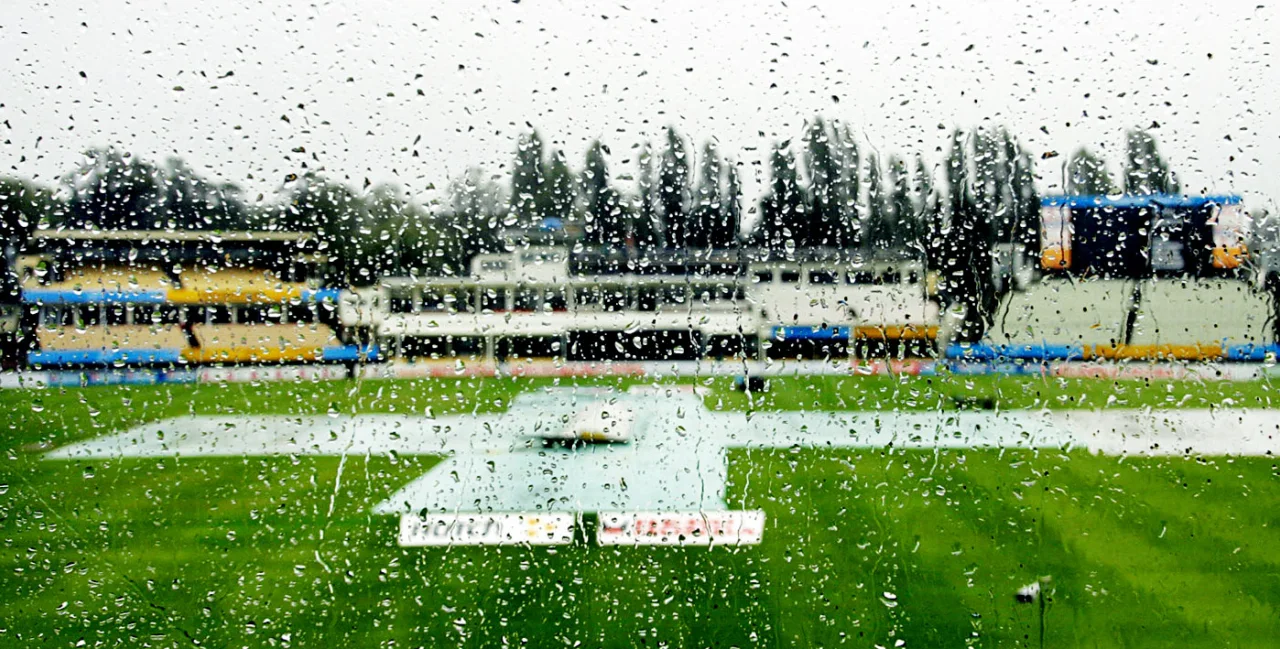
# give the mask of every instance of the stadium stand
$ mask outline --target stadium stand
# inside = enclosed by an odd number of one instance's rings
[[[1249,278],[1258,268],[1249,261],[1250,222],[1237,195],[1191,196],[1156,194],[1139,196],[1051,196],[1042,198],[1042,280],[1004,296],[982,344],[948,346],[946,355],[960,358],[1034,360],[1106,359],[1125,360],[1261,360],[1280,351],[1276,344],[1275,309],[1270,290],[1259,290]]]
[[[231,324],[193,325],[192,329],[199,346],[184,351],[183,356],[190,361],[203,363],[222,362],[304,361],[317,360],[352,360],[344,354],[336,335],[327,325],[320,323],[288,323],[284,324]],[[333,358],[334,354],[342,358]]]
[[[176,302],[199,303],[275,303],[298,299],[337,298],[337,290],[313,290],[304,282],[285,282],[270,270],[243,268],[207,268],[186,270],[179,274],[181,289],[170,294],[169,299]]]
[[[58,291],[73,290],[115,292],[150,290],[165,290],[173,285],[173,281],[166,272],[153,267],[103,266],[101,267],[84,267],[69,269],[60,280],[40,284],[37,278],[32,274],[24,278],[23,287],[27,289]]]
[[[42,346],[66,349],[91,349],[95,348],[134,349],[153,349],[180,348],[186,346],[186,335],[175,325],[117,325],[115,326],[92,326],[84,329],[64,328],[56,330],[40,329],[39,334]]]
[[[670,252],[615,266],[568,248],[544,247],[475,256],[468,277],[387,277],[372,286],[346,291],[338,306],[340,322],[350,329],[363,329],[392,356],[403,359],[475,358],[496,361],[519,359],[607,360],[620,361],[771,358],[932,357],[938,332],[938,306],[928,287],[935,284],[918,260],[898,257],[864,258],[841,251],[812,250],[788,260],[722,250],[700,256]]]
[[[1151,279],[1143,282],[1141,288],[1142,299],[1128,339],[1129,356],[1151,356],[1194,359],[1227,355],[1237,359],[1252,349],[1264,349],[1271,341],[1271,306],[1267,297],[1245,282],[1221,279]]]
[[[949,356],[978,359],[1069,360],[1073,359],[1160,360],[1257,360],[1280,350],[1274,343],[1271,299],[1247,282],[1228,279],[1157,278],[1144,280],[1076,280],[1050,277],[1022,292],[1009,293],[1002,302],[990,331],[982,344],[950,346]]]
[[[33,354],[31,362],[46,365],[119,364],[142,363],[173,363],[178,361],[181,350],[187,346],[186,336],[177,325],[91,325],[83,328],[68,326],[51,329],[41,327],[37,332],[40,351]]]
[[[1133,298],[1134,282],[1123,280],[1075,280],[1063,278],[1049,278],[1030,285],[1027,290],[1008,294],[999,307],[986,345],[952,346],[948,355],[988,359],[999,357],[1030,359],[1054,358],[1065,359],[1084,359],[1087,351],[1097,346],[1115,345],[1123,342],[1126,319]]]
[[[73,367],[305,362],[312,361],[351,362],[377,355],[375,347],[343,343],[336,313],[339,290],[319,287],[309,281],[306,266],[318,264],[317,257],[305,250],[309,234],[268,232],[260,241],[253,232],[214,236],[203,233],[53,232],[38,232],[23,275],[22,300],[29,314],[27,364],[43,367]]]

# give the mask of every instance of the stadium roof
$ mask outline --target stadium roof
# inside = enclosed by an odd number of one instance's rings
[[[292,261],[323,261],[326,257],[320,240],[312,232],[267,231],[157,230],[48,229],[37,229],[24,245],[24,254],[48,255],[69,263],[155,261],[172,262],[216,259],[254,265],[271,265],[288,263]]]
[[[313,239],[314,235],[309,232],[263,231],[226,231],[156,230],[42,229],[38,229],[32,235],[32,239],[75,241],[205,241],[213,243],[230,242],[299,242]]]
[[[1195,208],[1211,204],[1224,205],[1240,204],[1242,200],[1240,196],[1232,195],[1205,195],[1151,194],[1149,195],[1115,195],[1044,196],[1041,200],[1042,207],[1065,206],[1071,208],[1137,208],[1157,206],[1168,208],[1174,207]]]

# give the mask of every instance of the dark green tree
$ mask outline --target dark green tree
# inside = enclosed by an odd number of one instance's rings
[[[936,249],[940,241],[942,225],[939,201],[934,188],[932,173],[921,155],[917,154],[915,161],[915,169],[912,180],[913,188],[913,201],[916,207],[916,220],[917,234],[914,239],[908,239],[908,247],[925,260],[930,267],[936,259]]]
[[[888,183],[891,193],[888,201],[894,225],[892,247],[896,250],[910,253],[917,249],[921,235],[922,225],[917,205],[912,196],[911,176],[904,162],[896,156],[890,156],[888,170]]]
[[[540,134],[535,130],[519,138],[511,173],[511,186],[510,207],[516,219],[515,226],[528,228],[538,226],[545,215],[541,211],[545,204],[546,184],[544,163],[545,159],[544,145]]]
[[[313,173],[308,173],[286,184],[283,190],[288,197],[278,211],[270,217],[271,225],[281,230],[303,232],[315,232],[321,243],[319,250],[330,258],[330,270],[335,274],[333,280],[364,285],[374,280],[370,270],[358,257],[361,249],[356,232],[364,220],[367,208],[362,197],[345,185],[333,182]]]
[[[1126,160],[1124,176],[1126,194],[1177,193],[1180,189],[1179,184],[1160,152],[1153,136],[1143,130],[1131,130],[1126,133]]]
[[[583,200],[585,208],[584,221],[584,240],[590,244],[620,248],[626,244],[629,226],[626,215],[622,207],[621,194],[610,185],[610,177],[606,159],[607,149],[598,141],[594,141],[588,149],[582,174]]]
[[[417,277],[425,275],[440,275],[446,272],[446,264],[447,236],[450,230],[446,227],[432,214],[423,207],[406,196],[402,200],[399,217],[398,237],[393,241],[394,259],[389,263],[395,270],[395,274]],[[475,173],[483,177],[483,172],[478,169],[468,173]]]
[[[915,168],[912,180],[916,202],[918,207],[918,213],[922,215],[927,211],[928,203],[936,198],[932,172],[926,163],[922,155],[917,154],[915,158]]]
[[[1132,195],[1154,194],[1156,190],[1151,183],[1151,161],[1147,158],[1148,148],[1147,144],[1148,139],[1142,131],[1131,130],[1126,132],[1126,139],[1125,161],[1123,175],[1124,193]]]
[[[1016,208],[1015,168],[1017,161],[1017,145],[1004,128],[988,134],[988,141],[991,173],[991,193],[989,217],[993,227],[993,243],[1013,243],[1018,214]]]
[[[1010,140],[1009,153],[1013,161],[1010,179],[1011,195],[1010,213],[1012,214],[1013,223],[1010,241],[1019,245],[1026,255],[1038,256],[1040,229],[1040,197],[1035,185],[1035,172],[1032,157],[1014,140]]]
[[[356,226],[350,234],[351,262],[355,276],[375,279],[401,273],[399,248],[408,228],[407,212],[408,208],[406,199],[401,197],[397,189],[389,185],[377,185],[362,199],[364,209],[359,212]]]
[[[969,198],[967,147],[964,134],[960,129],[956,129],[953,133],[949,152],[946,164],[946,169],[948,204],[948,217],[960,214],[965,208],[965,204]]]
[[[730,248],[737,245],[742,225],[742,214],[741,210],[742,192],[741,182],[737,165],[731,158],[725,161],[726,171],[726,186],[722,204],[722,222],[723,226],[714,232],[713,245],[718,248]]]
[[[797,233],[806,224],[805,202],[800,188],[794,155],[783,144],[774,147],[770,158],[771,180],[768,191],[762,200],[760,208],[761,218],[755,225],[751,240],[755,245],[777,252],[791,251],[797,247]]]
[[[685,246],[691,248],[711,248],[716,238],[716,231],[724,229],[722,187],[722,162],[714,142],[708,142],[704,144],[700,162],[697,183],[692,199],[692,207],[686,228],[686,237]]]
[[[1007,184],[1007,168],[1001,158],[999,145],[996,134],[985,128],[974,130],[971,140],[973,144],[972,171],[970,182],[971,197],[976,208],[990,221],[994,221],[1001,212],[1003,192]]]
[[[544,171],[544,185],[538,201],[543,218],[551,217],[560,219],[563,224],[568,224],[576,221],[578,200],[578,183],[563,151],[558,149],[553,151]],[[542,225],[538,221],[534,226]]]
[[[893,248],[897,238],[895,234],[896,228],[878,157],[873,153],[867,157],[867,215],[864,227],[864,246],[870,255]]]
[[[680,249],[686,247],[688,219],[689,189],[689,161],[685,142],[673,127],[668,127],[665,132],[666,145],[659,164],[658,183],[659,212],[665,228],[664,242],[667,247]]]
[[[66,206],[58,198],[54,190],[31,181],[10,177],[0,177],[0,241],[20,245],[43,223],[48,227],[60,220]]]
[[[940,271],[944,281],[940,288],[946,304],[963,306],[965,315],[958,337],[964,341],[980,340],[994,313],[997,297],[992,279],[992,248],[994,233],[991,221],[993,205],[990,185],[978,192],[971,189],[981,181],[991,182],[989,178],[979,179],[972,176],[967,164],[968,148],[963,132],[957,130],[953,136],[947,165],[949,200],[947,235],[942,245]],[[982,147],[986,156],[990,144],[975,142],[975,149]]]
[[[1119,189],[1107,168],[1105,161],[1085,147],[1081,147],[1070,158],[1066,164],[1066,192],[1070,195],[1109,195],[1119,193]]]
[[[638,159],[639,173],[637,184],[637,206],[632,219],[629,237],[630,245],[639,250],[652,250],[664,247],[665,226],[662,221],[658,183],[655,170],[657,156],[651,144],[647,142],[643,145]]]
[[[164,175],[161,169],[130,154],[111,148],[89,150],[85,154],[85,159],[76,171],[63,179],[70,195],[66,217],[60,225],[72,228],[95,227],[108,230],[137,229],[150,230],[164,228],[164,215],[162,211]]]
[[[469,272],[469,260],[476,254],[502,251],[500,228],[511,202],[503,200],[501,187],[480,169],[474,168],[449,184],[446,191],[446,202],[444,208],[433,220],[439,236],[436,241],[427,240],[422,245],[439,257],[439,266],[451,274],[464,274]]]
[[[808,127],[805,137],[805,161],[808,174],[808,185],[806,194],[809,200],[808,222],[799,235],[797,245],[808,247],[828,247],[845,248],[851,241],[842,204],[842,193],[848,189],[842,188],[842,151],[837,151],[833,144],[835,137],[821,117],[815,117]]]
[[[27,180],[5,177],[0,179],[0,304],[10,304],[20,301],[20,281],[12,265],[13,258],[37,227],[61,220],[65,207],[52,189]]]
[[[865,211],[862,201],[862,163],[861,156],[856,140],[847,124],[833,125],[835,148],[837,152],[840,169],[838,193],[842,223],[848,234],[847,248],[857,248],[861,246],[861,233],[862,221]]]
[[[180,159],[171,157],[162,170],[164,181],[160,187],[161,194],[160,217],[162,226],[169,229],[200,230],[255,230],[260,225],[252,221],[250,212],[241,198],[239,188],[232,183],[219,183],[208,180]]]

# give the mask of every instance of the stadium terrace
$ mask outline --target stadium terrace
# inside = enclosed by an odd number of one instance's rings
[[[989,362],[1180,360],[1259,361],[1277,354],[1275,273],[1269,257],[1250,250],[1249,221],[1238,196],[1052,196],[1042,199],[1039,250],[1008,244],[997,246],[993,282],[999,289],[998,315],[978,340],[957,335],[964,314],[945,309],[947,280],[911,254],[808,249],[785,255],[754,249],[633,251],[574,247],[550,239],[472,258],[467,276],[381,278],[365,286],[351,286],[330,275],[323,247],[306,232],[37,231],[18,259],[22,310],[9,309],[10,328],[28,332],[21,356],[26,368],[165,368],[267,364],[387,362],[396,367],[449,358],[481,363],[822,359],[949,359]]]

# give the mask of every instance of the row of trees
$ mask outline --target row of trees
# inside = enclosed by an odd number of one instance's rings
[[[1065,164],[1065,185],[1068,195],[1106,195],[1125,194],[1140,195],[1158,193],[1179,193],[1180,183],[1158,150],[1157,142],[1148,132],[1140,130],[1126,132],[1126,146],[1122,177],[1123,184],[1116,181],[1109,170],[1106,161],[1085,147],[1078,149]]]
[[[17,242],[36,226],[103,229],[298,230],[318,232],[340,278],[359,284],[387,274],[460,274],[473,254],[496,251],[535,235],[640,254],[654,249],[722,249],[745,245],[785,255],[804,249],[828,248],[915,257],[940,273],[945,300],[966,306],[974,330],[982,328],[997,300],[991,274],[993,249],[1001,242],[1032,251],[1038,240],[1038,204],[1033,157],[1002,127],[954,131],[944,164],[934,169],[920,156],[883,155],[857,139],[848,125],[816,117],[806,124],[800,140],[775,144],[769,159],[769,182],[750,219],[744,217],[741,164],[709,140],[694,155],[687,140],[670,127],[658,143],[645,143],[639,151],[631,190],[618,185],[610,170],[608,145],[593,141],[577,170],[561,149],[549,149],[535,130],[520,137],[509,172],[495,175],[475,167],[450,183],[441,201],[425,207],[389,185],[357,189],[310,173],[286,179],[275,198],[246,201],[236,185],[209,180],[177,158],[158,165],[112,148],[89,150],[82,165],[53,188],[15,179],[0,180],[0,235]],[[1067,192],[1081,194],[1176,192],[1178,183],[1148,132],[1128,133],[1122,188],[1112,179],[1102,159],[1083,148],[1065,162]]]
[[[783,251],[810,248],[867,249],[905,248],[924,253],[924,226],[929,210],[948,209],[951,203],[939,197],[950,194],[950,184],[937,185],[933,172],[918,154],[910,164],[900,156],[890,155],[884,163],[876,151],[863,155],[848,126],[816,118],[806,125],[803,141],[794,148],[790,140],[775,146],[770,159],[770,181],[748,232],[743,232],[743,202],[740,164],[720,154],[716,141],[706,142],[695,159],[686,142],[674,129],[667,129],[659,146],[648,142],[640,149],[636,187],[630,194],[612,185],[606,158],[609,148],[597,142],[590,146],[577,184],[561,150],[546,154],[537,132],[521,138],[513,166],[509,205],[494,197],[501,191],[477,181],[486,174],[474,169],[458,188],[487,195],[485,201],[452,201],[462,209],[509,213],[510,223],[531,229],[548,220],[581,228],[585,242],[615,247],[724,248],[744,244]],[[958,146],[975,148],[972,166],[965,157],[966,172],[988,185],[1032,187],[1031,161],[1004,131],[978,131],[958,134]],[[1001,170],[1017,157],[1022,173]],[[1000,158],[1010,147],[1018,151]]]
[[[564,228],[580,233],[585,244],[615,248],[647,249],[726,248],[737,245],[742,222],[740,170],[733,160],[722,158],[714,141],[703,144],[696,171],[685,140],[672,128],[667,128],[660,148],[646,143],[639,155],[639,174],[634,195],[614,186],[608,163],[609,147],[598,141],[590,144],[580,173],[574,173],[561,149],[546,153],[542,137],[535,131],[520,138],[511,171],[511,190],[507,207],[509,223],[526,230],[542,227]],[[469,183],[457,188],[492,193],[491,189]],[[473,171],[468,177],[484,176],[483,172]],[[490,198],[490,209],[498,206]]]

